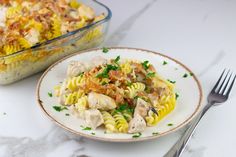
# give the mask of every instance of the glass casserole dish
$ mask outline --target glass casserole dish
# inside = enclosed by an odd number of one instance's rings
[[[82,50],[91,48],[99,46],[104,40],[109,24],[112,14],[109,8],[103,4],[94,0],[79,0],[78,2],[82,3],[94,9],[96,15],[104,14],[104,18],[88,25],[52,39],[44,41],[44,42],[36,44],[29,48],[18,51],[14,53],[8,55],[0,56],[0,84],[4,85],[5,84],[9,84],[41,71],[45,69],[49,66],[54,62],[64,57],[65,56],[78,51],[78,50]]]

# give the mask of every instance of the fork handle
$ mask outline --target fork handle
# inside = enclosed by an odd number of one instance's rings
[[[163,157],[179,157],[182,153],[186,146],[196,127],[203,116],[213,104],[212,103],[208,103],[201,111],[196,118],[190,125],[188,129],[185,131],[183,135],[171,148]]]

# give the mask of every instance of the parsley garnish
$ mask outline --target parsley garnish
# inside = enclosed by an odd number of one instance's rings
[[[48,92],[48,96],[51,97],[54,95],[50,92]]]
[[[116,64],[117,64],[120,59],[120,55],[119,57],[118,55],[114,61]]]
[[[126,85],[129,86],[133,85],[132,84],[132,82],[127,81]]]
[[[195,75],[191,72],[188,74],[191,76]]]
[[[139,138],[142,134],[140,132],[132,136],[132,138]]]
[[[75,77],[83,76],[84,72],[80,72],[82,73],[80,73]]]
[[[70,114],[68,113],[66,113],[65,116],[70,116]]]
[[[102,73],[97,74],[97,76],[95,77],[100,78],[109,78],[109,75],[108,74],[110,70],[117,70],[118,68],[119,67],[109,64],[108,63],[105,69],[104,69]]]
[[[134,112],[134,108],[129,107],[128,104],[129,103],[123,103],[125,104],[121,104],[115,111],[116,112],[122,112],[126,111],[130,113],[133,113]]]
[[[187,78],[188,76],[188,74],[186,72],[183,76],[183,78]]]
[[[134,113],[134,108],[128,108],[127,111],[131,113]]]
[[[56,111],[60,112],[64,110],[68,110],[67,107],[63,106],[53,106],[53,107]]]
[[[158,135],[160,134],[157,132],[154,132],[151,134],[155,136]]]
[[[104,53],[108,53],[109,51],[109,49],[105,47],[104,46],[102,52]]]
[[[169,63],[165,61],[163,61],[162,65],[165,65]]]
[[[102,81],[102,85],[104,85],[108,84],[108,83],[104,81],[103,83]]]
[[[170,126],[174,126],[173,125],[172,123],[170,123],[166,125]]]
[[[122,104],[116,109],[116,111],[121,112],[127,109],[128,109],[128,104],[126,103]]]
[[[179,97],[179,94],[177,93],[175,93],[175,95],[176,101]]]
[[[149,67],[149,61],[143,61],[145,62],[141,63],[144,69],[147,70]]]
[[[93,132],[90,134],[95,135],[95,133]]]
[[[138,99],[139,97],[140,96],[135,96],[134,99]]]
[[[147,73],[146,77],[149,78],[154,77],[155,76],[155,72],[150,72],[148,73]]]
[[[173,84],[177,83],[175,82],[177,81],[173,81],[168,79],[169,82]]]
[[[91,127],[86,127],[81,130],[92,130]]]

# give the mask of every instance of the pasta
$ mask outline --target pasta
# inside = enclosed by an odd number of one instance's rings
[[[6,28],[1,30],[1,35],[4,40],[0,43],[0,47],[3,47],[5,45],[9,45],[8,48],[4,48],[2,53],[7,55],[32,46],[37,43],[39,43],[59,36],[66,33],[85,26],[94,21],[96,22],[98,18],[104,18],[104,15],[100,15],[96,16],[93,9],[83,4],[79,3],[75,0],[49,0],[29,1],[31,0],[23,1],[15,1],[11,0],[9,1],[4,1],[0,3],[1,7],[6,8],[5,21]],[[13,49],[12,46],[17,42],[20,37],[20,43],[32,43],[30,44],[23,44],[23,46],[18,49]],[[86,39],[90,39],[93,37],[95,32],[91,33],[87,35]],[[98,33],[101,31],[95,29],[96,33]]]
[[[114,112],[113,114],[114,120],[115,118],[116,127],[118,131],[124,133],[128,132],[128,123],[122,114],[123,113],[118,112]]]
[[[88,100],[87,96],[84,96],[78,99],[76,105],[75,103],[75,108],[77,112],[78,112],[80,117],[84,117],[84,113],[85,111],[88,107]]]
[[[2,10],[2,14],[0,16],[0,59],[2,60],[0,64],[0,84],[7,84],[25,77],[44,69],[57,60],[75,51],[94,47],[101,43],[103,39],[103,33],[104,27],[100,25],[86,28],[86,31],[71,33],[71,35],[48,42],[45,42],[92,24],[105,18],[105,14],[96,15],[94,9],[82,3],[80,3],[76,0],[5,0],[0,2],[0,10]],[[14,68],[15,63],[19,65]],[[20,51],[24,51],[21,53],[16,53]]]
[[[156,74],[155,67],[147,61],[142,62],[129,60],[124,61],[120,60],[120,55],[117,58],[101,62],[101,64],[95,64],[91,61],[94,66],[90,66],[86,64],[74,61],[68,65],[67,76],[61,86],[60,85],[55,87],[55,95],[59,97],[63,96],[65,100],[63,105],[69,105],[75,108],[81,118],[85,120],[85,122],[94,129],[102,125],[103,125],[108,133],[133,133],[142,132],[147,127],[151,127],[156,125],[174,109],[176,104],[176,100],[174,92],[174,85],[170,83],[163,78]],[[82,67],[78,68],[80,64]],[[85,71],[81,71],[82,68]]]
[[[137,91],[138,92],[144,91],[145,87],[145,84],[144,84],[140,82],[135,82],[137,83],[133,83],[129,88],[128,86],[126,92],[129,98],[133,98],[137,95]]]
[[[71,93],[64,96],[65,101],[65,105],[69,105],[76,104],[78,102],[79,98],[80,98],[85,94],[81,91],[78,91]]]
[[[104,120],[104,124],[107,132],[116,132],[117,131],[116,126],[116,122],[112,115],[108,112],[106,111],[102,111],[103,118]]]

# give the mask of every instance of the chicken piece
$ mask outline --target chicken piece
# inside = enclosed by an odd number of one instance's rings
[[[32,46],[33,45],[39,42],[39,38],[40,34],[39,31],[33,28],[31,29],[30,29],[28,33],[25,37],[29,42]]]
[[[66,86],[67,86],[67,82],[65,79],[60,88],[59,94],[60,94],[59,98],[59,102],[62,106],[63,105],[65,104],[65,100],[64,95],[69,93],[69,92]]]
[[[91,62],[87,63],[89,62],[73,61],[71,61],[67,69],[67,76],[70,77],[74,77],[80,74],[80,73],[88,71],[94,67],[95,67],[99,65],[104,64],[108,61],[107,60],[101,57],[96,57],[92,59]]]
[[[5,7],[0,7],[0,27],[5,27],[6,16],[7,8]]]
[[[70,77],[74,77],[78,75],[83,72],[88,71],[91,67],[92,66],[88,63],[84,63],[79,61],[71,61],[69,65],[68,64],[67,72],[67,76]]]
[[[78,7],[79,16],[80,14],[81,18],[85,18],[86,20],[90,20],[94,19],[95,15],[95,13],[93,9],[92,8],[85,5],[81,4],[79,8]]]
[[[97,109],[106,110],[104,111],[115,109],[116,107],[116,105],[115,100],[110,97],[103,94],[99,94],[94,92],[92,92],[88,94],[88,103],[90,108]]]
[[[96,109],[88,109],[90,110],[86,110],[84,116],[85,114],[85,120],[88,125],[93,129],[95,129],[99,126],[104,123],[102,115],[100,111]]]
[[[143,117],[145,117],[147,114],[147,112],[149,108],[149,106],[147,102],[140,98],[138,98],[137,101],[136,107],[135,108],[134,115],[138,115],[137,114]]]
[[[144,131],[146,127],[146,123],[143,117],[138,114],[136,114],[133,119],[129,122],[129,128],[128,132],[131,133],[136,133]]]

